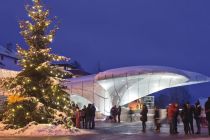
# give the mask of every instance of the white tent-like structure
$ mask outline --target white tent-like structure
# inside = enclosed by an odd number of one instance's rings
[[[82,106],[88,103],[94,103],[100,113],[107,115],[110,115],[110,110],[113,105],[124,105],[140,98],[151,94],[161,90],[169,88],[182,86],[196,84],[200,83],[209,82],[210,78],[204,75],[197,73],[168,67],[150,66],[132,66],[134,67],[129,67],[113,69],[98,73],[98,74],[69,79],[65,80],[63,83],[64,86],[66,86],[71,98]]]
[[[77,78],[74,78],[63,80],[62,83],[66,88],[67,92],[70,94],[70,98],[81,106],[90,103],[94,103],[96,107],[99,112],[105,115],[110,115],[110,110],[113,105],[124,105],[129,103],[140,98],[151,94],[164,89],[182,86],[202,83],[209,82],[210,78],[204,75],[197,73],[168,67],[150,66],[135,66],[133,67],[129,67],[113,69],[98,73],[99,74],[85,76]],[[0,78],[15,77],[18,73],[18,71],[13,71],[4,69],[0,69]],[[4,93],[0,91],[0,95],[4,95]]]

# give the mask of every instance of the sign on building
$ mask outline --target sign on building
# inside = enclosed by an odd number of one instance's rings
[[[145,105],[146,103],[146,106],[150,109],[154,108],[154,96],[144,96],[146,97],[142,97],[141,100]]]

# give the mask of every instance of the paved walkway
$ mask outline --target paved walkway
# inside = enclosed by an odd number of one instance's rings
[[[161,132],[159,133],[154,132],[153,127],[154,126],[148,124],[147,130],[144,134],[141,130],[141,123],[139,122],[114,124],[114,123],[97,122],[96,124],[96,128],[95,130],[91,130],[89,131],[93,131],[94,134],[86,135],[75,136],[63,137],[55,137],[35,138],[0,138],[0,140],[136,140],[140,139],[145,140],[165,140],[163,139],[169,140],[167,139],[174,140],[178,139],[181,140],[188,140],[192,139],[197,140],[210,140],[210,138],[207,134],[207,129],[205,128],[202,129],[202,134],[200,135],[191,135],[185,136],[183,130],[183,126],[179,125],[179,132],[181,132],[177,135],[169,135],[169,130],[168,125],[163,125],[161,128]]]
[[[73,140],[118,140],[135,140],[139,139],[148,140],[155,140],[172,139],[170,140],[181,139],[185,140],[188,139],[204,140],[206,139],[210,140],[210,136],[209,138],[207,134],[207,129],[205,128],[202,129],[202,134],[200,135],[190,135],[186,136],[184,133],[183,127],[181,124],[179,127],[179,134],[177,135],[170,135],[168,125],[164,125],[161,127],[161,131],[160,133],[156,133],[154,130],[154,126],[152,124],[148,124],[147,129],[147,130],[144,134],[142,131],[141,122],[125,123],[117,124],[119,123],[113,124],[115,123],[108,123],[101,122],[97,123],[97,130],[93,130],[98,134],[92,135],[88,136],[90,137],[84,136],[74,137]]]

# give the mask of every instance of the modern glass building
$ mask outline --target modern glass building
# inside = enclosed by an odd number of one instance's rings
[[[142,97],[146,96],[164,89],[195,84],[209,82],[210,78],[204,75],[198,73],[182,70],[176,69],[176,68],[153,66],[136,66],[132,67],[129,67],[113,69],[98,73],[98,74],[80,77],[78,78],[68,79],[63,82],[64,86],[66,86],[72,100],[76,102],[81,105],[87,105],[87,103],[94,103],[98,110],[101,114],[109,115],[111,107],[114,105],[124,105],[129,103]]]
[[[210,78],[204,75],[197,73],[168,67],[152,66],[132,66],[134,67],[129,67],[113,69],[98,73],[93,75],[83,76],[78,78],[74,78],[63,80],[62,84],[66,87],[67,92],[70,94],[70,98],[81,106],[86,105],[89,103],[94,103],[96,107],[99,112],[105,115],[110,115],[110,110],[113,105],[120,105],[122,106],[141,98],[164,89],[183,86],[202,83],[209,82]],[[0,78],[13,77],[19,72],[13,71],[2,69],[0,69]],[[0,91],[0,95],[4,95],[4,93]]]

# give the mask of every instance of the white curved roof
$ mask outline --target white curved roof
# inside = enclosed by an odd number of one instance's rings
[[[94,103],[101,112],[105,114],[109,114],[110,108],[114,105],[124,105],[135,100],[148,95],[159,91],[164,89],[182,86],[208,82],[210,81],[209,77],[198,73],[187,71],[169,67],[155,66],[134,66],[130,67],[127,67],[108,70],[94,75],[90,75],[77,78],[68,79],[63,83],[67,88],[68,92],[72,95],[76,95],[81,96]]]
[[[198,73],[182,70],[174,68],[161,66],[131,66],[133,67],[128,67],[113,69],[102,72],[96,75],[96,79],[99,80],[107,79],[112,78],[127,76],[131,76],[144,74],[153,73],[172,73],[184,76],[190,80],[201,80],[199,79],[206,80],[204,79],[208,80],[210,78],[206,76]]]
[[[144,74],[159,73],[171,73],[184,76],[190,80],[188,81],[209,81],[210,79],[209,77],[202,74],[178,69],[170,67],[160,66],[130,66],[132,67],[127,67],[112,69],[101,72],[97,74],[85,76],[81,76],[83,77],[68,79],[72,82],[90,81],[94,80],[98,81],[99,80],[103,80],[113,78],[131,76],[140,75]]]

